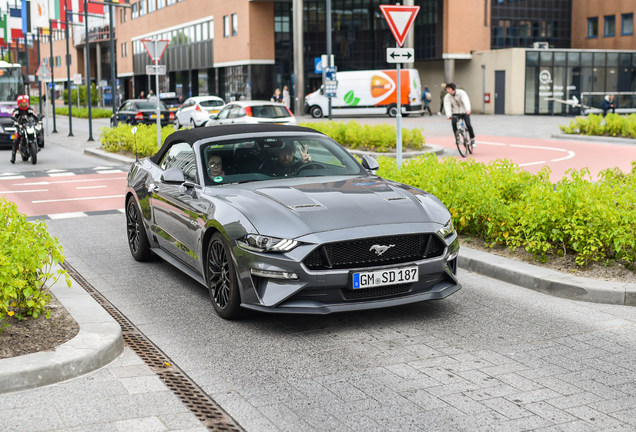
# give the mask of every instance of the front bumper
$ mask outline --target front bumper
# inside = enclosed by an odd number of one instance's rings
[[[445,298],[462,288],[457,279],[457,254],[459,250],[459,244],[456,233],[445,240],[445,251],[439,257],[392,265],[349,269],[317,271],[308,270],[302,262],[308,254],[320,244],[336,241],[356,239],[356,230],[347,230],[349,235],[341,231],[335,236],[331,233],[315,234],[299,240],[304,242],[288,254],[259,253],[246,251],[236,246],[234,250],[241,287],[242,307],[263,312],[278,313],[325,314],[337,312],[373,309],[415,303],[422,301]],[[372,288],[352,289],[352,275],[354,271],[391,269],[418,266],[419,280],[410,284],[394,285]],[[253,275],[250,269],[294,273],[298,276],[298,280],[288,280],[269,278]],[[307,242],[321,238],[318,242]],[[435,232],[429,230],[419,232]]]

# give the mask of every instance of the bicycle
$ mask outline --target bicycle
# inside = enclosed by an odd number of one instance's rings
[[[462,157],[466,157],[467,153],[473,154],[473,145],[468,133],[464,120],[464,114],[453,114],[453,118],[454,117],[458,119],[457,123],[456,142],[457,147],[459,152]]]

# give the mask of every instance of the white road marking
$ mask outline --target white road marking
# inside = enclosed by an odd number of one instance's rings
[[[511,147],[524,148],[538,149],[549,150],[554,151],[567,152],[568,150],[560,148],[546,147],[530,145],[526,145],[510,144]]]
[[[31,185],[41,185],[58,184],[67,183],[90,182],[100,181],[119,180],[124,180],[127,178],[123,177],[121,178],[109,178],[87,179],[70,180],[60,181],[54,181],[48,182],[46,181],[40,182],[24,183],[14,184],[14,186]]]
[[[27,177],[20,175],[14,175],[16,176],[12,176],[0,177],[0,180],[13,180],[24,179]]]
[[[112,169],[112,167],[108,167],[98,166],[100,167],[96,167],[92,168],[94,171],[105,170]]]
[[[32,203],[41,203],[62,202],[69,201],[92,200],[105,199],[118,198],[122,198],[126,196],[124,195],[116,195],[112,196],[107,196],[93,197],[71,198],[60,199],[48,200],[40,200],[32,201]]]
[[[62,219],[71,218],[81,217],[85,217],[89,216],[85,213],[81,212],[71,212],[67,213],[63,213],[53,214],[46,215],[51,219]]]
[[[119,212],[124,213],[125,213],[125,209],[117,209]]]
[[[3,176],[14,176],[19,174],[17,173],[0,173],[0,177]]]
[[[488,142],[480,141],[476,141],[477,144],[493,145],[498,146],[506,146],[506,144],[502,143]]]
[[[50,173],[54,173],[67,172],[67,170],[56,169],[52,169],[45,172]]]
[[[565,160],[571,158],[575,156],[575,152],[571,151],[568,150],[569,155],[565,157],[551,160],[553,162],[555,162]]]
[[[57,177],[70,176],[74,176],[77,174],[70,172],[59,172],[57,173],[50,173],[49,176],[52,177]]]
[[[43,192],[48,191],[48,189],[43,189],[45,190],[26,190],[8,191],[0,191],[0,195],[6,194],[19,193],[24,193]]]
[[[519,166],[527,166],[540,164],[544,164],[547,162],[545,161],[537,161],[539,162],[534,162],[522,164],[519,164]]]
[[[124,171],[116,169],[111,169],[109,170],[100,170],[96,172],[99,174],[110,174],[119,173],[123,173]]]
[[[98,186],[91,186],[77,187],[75,188],[79,190],[84,189],[92,189],[101,188],[105,188],[108,186],[104,185],[100,185]]]

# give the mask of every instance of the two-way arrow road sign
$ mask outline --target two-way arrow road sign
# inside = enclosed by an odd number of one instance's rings
[[[387,48],[387,63],[414,63],[414,48]]]

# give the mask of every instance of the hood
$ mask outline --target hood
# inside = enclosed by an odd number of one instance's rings
[[[251,183],[251,189],[239,188],[225,189],[222,198],[245,215],[261,234],[289,238],[295,238],[311,233],[367,226],[391,224],[433,222],[443,224],[450,218],[450,214],[446,208],[438,199],[415,188],[374,177],[358,177],[332,181],[309,183],[299,182],[273,186],[273,182]]]

